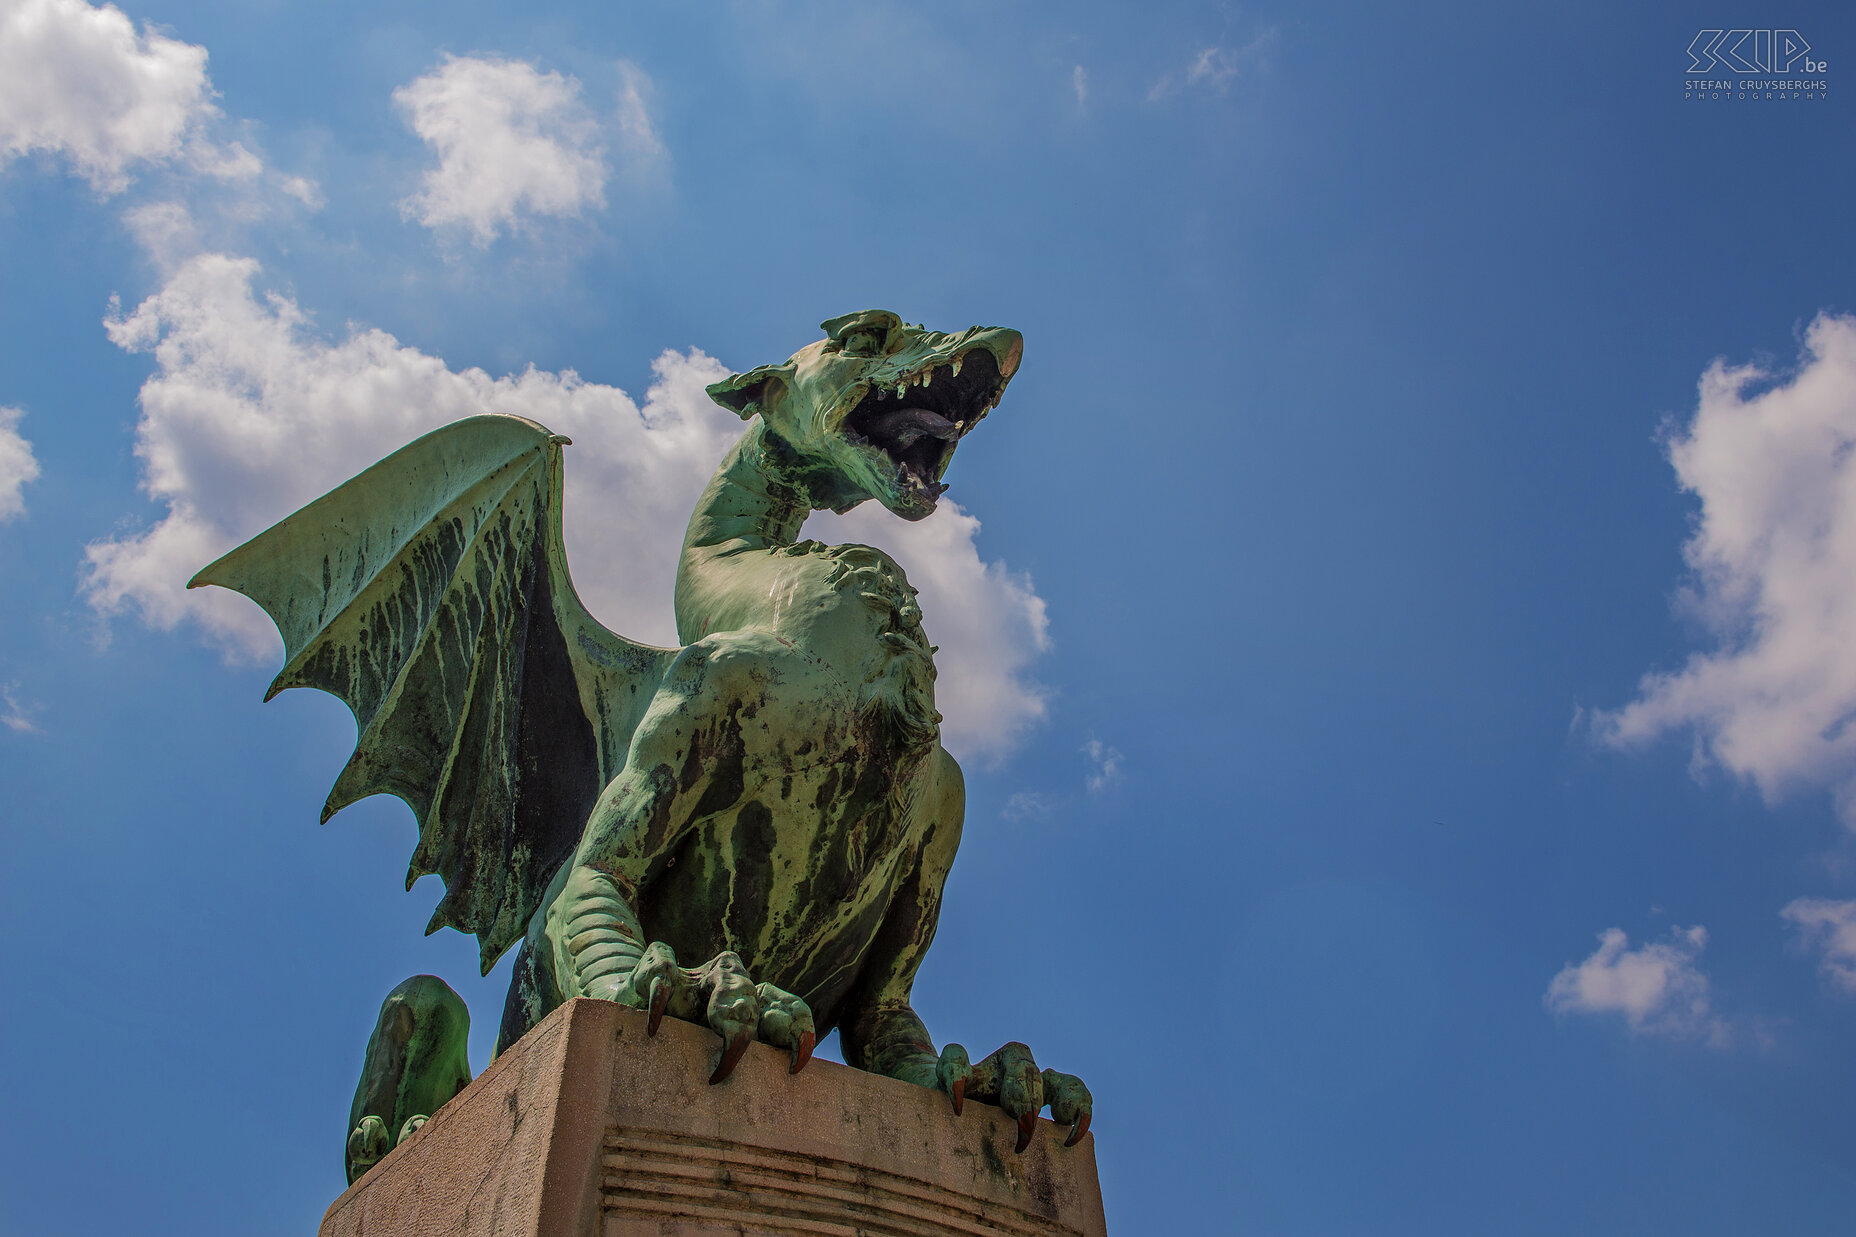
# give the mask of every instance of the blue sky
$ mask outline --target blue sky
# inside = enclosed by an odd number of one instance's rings
[[[826,316],[880,306],[939,328],[1009,324],[1028,340],[1023,372],[950,473],[952,507],[914,528],[861,509],[811,535],[875,540],[905,562],[940,644],[949,740],[969,770],[969,823],[917,1004],[935,1035],[983,1053],[1012,1038],[1092,1085],[1106,1211],[1117,1233],[1846,1233],[1856,1201],[1856,601],[1856,254],[1847,241],[1856,17],[1840,6],[1590,5],[1511,15],[1476,6],[969,5],[427,6],[0,1],[0,768],[7,1120],[0,1137],[0,1229],[89,1234],[132,1214],[147,1233],[303,1233],[339,1191],[346,1108],[379,997],[410,973],[442,973],[473,1006],[475,1065],[486,1061],[508,966],[477,980],[473,941],[420,934],[438,890],[400,887],[415,830],[402,804],[376,798],[314,823],[354,732],[337,700],[299,691],[259,704],[278,654],[255,607],[178,590],[195,568],[426,428],[484,409],[524,413],[574,436],[567,518],[576,577],[597,613],[625,635],[665,640],[674,539],[733,419],[704,405],[702,382],[794,351]],[[1683,98],[1696,33],[1730,23],[1796,32],[1831,88],[1819,98]]]

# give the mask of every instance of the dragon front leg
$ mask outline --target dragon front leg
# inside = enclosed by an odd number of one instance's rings
[[[937,1089],[949,1095],[957,1115],[968,1097],[1000,1106],[1018,1125],[1017,1151],[1023,1153],[1035,1131],[1039,1112],[1048,1102],[1055,1121],[1071,1127],[1065,1145],[1072,1146],[1088,1132],[1094,1103],[1087,1087],[1075,1076],[1038,1068],[1028,1046],[1014,1041],[973,1065],[964,1047],[951,1042],[937,1053],[926,1027],[909,1002],[916,972],[934,937],[945,881],[957,849],[964,810],[964,784],[958,765],[943,750],[936,764],[935,818],[912,875],[894,901],[878,937],[864,977],[858,1009],[842,1029],[846,1061],[867,1070]]]
[[[922,1020],[906,1002],[889,1002],[869,1010],[845,1031],[847,1059],[870,1071],[939,1090],[949,1095],[956,1115],[962,1112],[967,1097],[1002,1108],[1018,1125],[1017,1152],[1026,1150],[1035,1131],[1039,1112],[1048,1103],[1054,1121],[1070,1127],[1064,1146],[1073,1146],[1088,1132],[1094,1104],[1087,1086],[1076,1076],[1038,1067],[1029,1048],[1020,1042],[1008,1043],[975,1065],[962,1045],[950,1042],[937,1053]]]
[[[965,1049],[960,1044],[949,1044],[937,1054],[924,1023],[905,1000],[877,1005],[845,1030],[847,1044],[854,1044],[859,1066],[869,1071],[943,1091],[950,1096],[956,1114],[962,1111],[972,1068]]]
[[[633,738],[624,769],[599,797],[560,891],[549,901],[544,928],[561,997],[588,996],[620,1002],[649,1012],[648,1031],[655,1034],[665,1014],[705,1023],[723,1037],[725,1047],[710,1082],[725,1080],[755,1037],[791,1051],[794,1074],[809,1062],[816,1040],[815,1018],[803,999],[768,984],[754,984],[737,954],[725,951],[696,968],[681,967],[669,943],[647,941],[636,911],[636,891],[654,866],[670,854],[695,815],[726,809],[743,794],[739,771],[731,782],[714,771],[743,764],[740,751],[729,751],[729,719],[751,684],[756,652],[739,638],[718,635],[688,646],[673,666]]]
[[[646,943],[637,917],[614,875],[591,865],[576,865],[549,911],[548,937],[555,943],[555,973],[565,996],[585,996],[615,1001],[648,1012],[647,1034],[655,1035],[665,1014],[710,1025],[724,1040],[723,1052],[709,1081],[716,1084],[727,1078],[755,1038],[792,1051],[791,1073],[798,1073],[810,1060],[817,1038],[812,1012],[803,1000],[769,984],[754,984],[737,955],[728,951],[696,968],[679,967],[674,950],[663,942]]]

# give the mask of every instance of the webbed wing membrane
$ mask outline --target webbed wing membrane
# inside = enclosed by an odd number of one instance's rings
[[[609,632],[589,615],[572,588],[561,538],[562,438],[520,417],[485,415],[459,421],[416,440],[204,569],[189,584],[226,586],[253,599],[274,619],[285,644],[285,663],[265,699],[289,687],[315,687],[341,698],[355,713],[360,739],[324,806],[323,819],[369,794],[392,793],[411,805],[421,830],[406,882],[436,872],[447,887],[427,931],[448,925],[479,936],[484,972],[523,932],[557,866],[575,847],[597,794],[624,763],[632,732],[676,650],[640,645]]]

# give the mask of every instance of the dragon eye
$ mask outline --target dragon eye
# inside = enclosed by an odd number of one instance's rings
[[[843,354],[850,356],[873,356],[880,350],[883,333],[868,327],[857,327],[845,332],[842,341]]]

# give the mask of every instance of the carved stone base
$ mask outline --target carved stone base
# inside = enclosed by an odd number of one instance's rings
[[[329,1208],[319,1237],[495,1235],[499,1237],[679,1237],[697,1234],[834,1234],[843,1237],[1103,1237],[1105,1229],[1091,1134],[1069,1150],[1060,1145],[1066,1130],[1045,1120],[1027,1152],[1014,1155],[1015,1128],[998,1108],[970,1101],[958,1118],[944,1095],[819,1059],[792,1078],[785,1053],[756,1044],[724,1084],[707,1086],[720,1041],[708,1030],[667,1018],[655,1038],[646,1037],[644,1015],[606,1002],[578,999],[557,1010]]]

